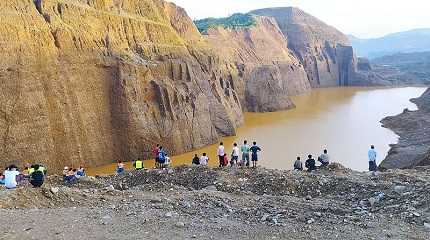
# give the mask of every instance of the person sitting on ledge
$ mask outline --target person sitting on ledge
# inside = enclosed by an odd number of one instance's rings
[[[64,181],[67,183],[72,184],[76,182],[77,180],[76,175],[76,171],[77,173],[76,169],[72,169],[70,168],[68,172],[66,174],[64,178]]]
[[[136,170],[140,170],[144,169],[144,165],[143,161],[138,158],[133,164],[133,165],[135,169]]]
[[[83,166],[80,166],[77,170],[77,176],[82,177],[86,176],[85,169],[84,170]]]
[[[40,166],[36,164],[36,165],[33,166],[34,170],[32,174],[30,176],[30,183],[33,187],[38,188],[42,186],[44,182],[44,179],[45,175],[43,171],[41,169],[40,171]]]
[[[321,167],[325,167],[329,165],[330,162],[328,152],[329,151],[325,150],[323,152],[318,159],[318,160],[321,164]]]
[[[305,167],[306,167],[308,172],[311,172],[316,170],[316,163],[314,159],[313,160],[312,155],[308,155],[308,158],[305,163]]]
[[[196,153],[192,161],[193,166],[194,165],[199,165],[200,164],[200,160],[197,154]]]
[[[300,157],[297,157],[297,159],[294,164],[294,170],[299,171],[303,171],[303,164]]]

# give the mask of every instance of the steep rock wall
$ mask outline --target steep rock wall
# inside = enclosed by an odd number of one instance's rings
[[[206,36],[205,36],[211,46],[227,60],[236,64],[244,81],[240,88],[242,89],[241,101],[248,111],[260,112],[281,110],[295,107],[288,97],[310,90],[310,85],[302,64],[296,58],[288,47],[287,42],[279,28],[275,20],[265,17],[256,17],[256,25],[248,28],[226,29],[220,27],[209,29]]]
[[[51,168],[59,168],[65,165],[85,164],[91,166],[109,163],[115,160],[129,160],[150,155],[150,146],[158,142],[169,146],[169,153],[177,153],[203,146],[215,142],[220,136],[234,134],[236,128],[243,120],[241,104],[234,86],[220,86],[222,81],[237,82],[239,78],[237,69],[209,50],[184,10],[163,1],[148,0],[11,0],[0,2],[0,51],[0,161],[1,165],[11,163],[40,162]]]
[[[283,33],[288,40],[289,47],[303,64],[307,73],[308,78],[312,87],[343,86],[350,85],[354,78],[354,74],[356,71],[356,60],[350,43],[347,37],[336,29],[326,24],[314,17],[297,8],[287,7],[289,8],[273,8],[256,10],[251,12],[251,14],[272,17],[276,20]]]

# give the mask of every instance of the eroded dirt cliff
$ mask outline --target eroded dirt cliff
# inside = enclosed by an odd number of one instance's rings
[[[169,146],[170,153],[177,153],[206,145],[215,141],[221,136],[234,134],[236,128],[243,120],[240,100],[235,88],[238,77],[237,69],[211,52],[204,42],[192,21],[182,9],[163,1],[153,0],[84,0],[12,0],[0,2],[0,47],[2,56],[0,60],[0,157],[2,165],[11,162],[22,164],[27,161],[44,163],[51,168],[77,164],[96,165],[148,156],[152,145],[158,142]]]
[[[341,86],[347,86],[353,84],[357,64],[353,49],[346,35],[316,18],[297,8],[287,7],[289,8],[271,8],[252,11],[251,14],[272,17],[275,19],[284,35],[288,40],[289,47],[303,64],[312,87]]]
[[[304,92],[310,90],[310,85],[303,67],[299,60],[295,57],[289,48],[287,42],[274,19],[263,17],[255,17],[256,24],[248,28],[228,29],[220,27],[209,29],[205,37],[211,46],[226,59],[238,66],[239,71],[244,80],[244,99],[242,99],[243,105],[249,111],[259,112],[270,111],[275,111],[294,107],[294,105],[288,96],[296,95]]]

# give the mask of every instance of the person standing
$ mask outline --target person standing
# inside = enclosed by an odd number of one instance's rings
[[[318,161],[320,161],[322,167],[328,166],[330,162],[330,157],[329,159],[328,151],[325,149],[318,159]]]
[[[222,167],[224,165],[224,161],[225,149],[223,145],[223,142],[221,142],[217,150],[217,155],[219,159],[219,167]]]
[[[5,185],[6,189],[14,189],[16,188],[18,184],[17,181],[17,177],[20,174],[15,165],[10,165],[4,172],[4,177]]]
[[[122,161],[118,161],[117,166],[116,173],[119,174],[123,174],[125,171],[125,166],[123,162]],[[68,171],[68,167],[67,170],[65,167],[66,174],[65,172],[65,175],[63,171],[64,176],[66,176]]]
[[[377,156],[377,151],[376,153],[374,145],[372,145],[370,150],[368,151],[369,167],[369,171],[377,172],[375,171],[377,171],[377,162],[376,164]]]
[[[159,144],[155,144],[157,145],[153,148],[152,153],[154,157],[155,161],[155,166],[157,169],[160,165],[159,158],[159,149],[160,145]]]
[[[159,162],[159,167],[162,168],[163,168],[166,161],[166,158],[167,154],[163,148],[163,146],[159,146],[158,156],[159,160],[158,158]]]
[[[297,159],[294,164],[294,170],[299,171],[303,171],[303,165],[300,157],[297,157]]]
[[[241,164],[242,166],[246,166],[249,167],[250,163],[250,158],[249,154],[250,150],[250,146],[248,145],[246,140],[245,140],[243,145],[241,147],[242,159]]]
[[[316,163],[314,159],[313,160],[312,155],[308,155],[308,158],[305,163],[305,167],[306,167],[308,172],[311,172],[316,170]]]
[[[200,157],[200,165],[205,166],[209,165],[208,164],[209,158],[206,153],[202,153],[204,154]]]
[[[236,142],[235,144],[234,142],[232,152],[231,157],[232,155],[231,162],[231,166],[235,165],[235,164],[237,165],[239,157],[240,151]]]
[[[251,158],[253,166],[253,168],[257,167],[258,156],[258,152],[261,152],[262,150],[259,146],[258,147],[256,142],[253,142],[253,146],[250,149],[250,150],[252,154],[251,153]]]

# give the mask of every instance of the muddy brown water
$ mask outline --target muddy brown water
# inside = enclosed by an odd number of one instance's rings
[[[370,145],[375,145],[378,153],[378,162],[382,161],[388,152],[390,144],[398,142],[398,136],[388,129],[382,127],[380,121],[385,117],[399,114],[406,108],[416,111],[416,106],[408,100],[420,96],[426,88],[414,87],[405,88],[333,88],[317,89],[305,94],[292,98],[297,107],[293,110],[270,113],[245,113],[245,124],[237,130],[237,136],[222,138],[228,152],[232,150],[232,143],[237,142],[240,146],[243,140],[256,141],[263,150],[260,155],[260,165],[270,168],[279,169],[290,169],[297,156],[305,160],[307,155],[312,154],[316,157],[322,153],[323,149],[328,149],[331,160],[342,164],[352,169],[361,171],[367,169],[367,151]],[[216,155],[217,143],[195,151],[172,157],[173,166],[190,164],[194,154],[201,154],[206,152],[210,158],[210,166],[216,166],[218,162]],[[89,175],[114,173],[116,164],[89,169]],[[154,160],[145,161],[145,167],[154,167]],[[128,162],[127,169],[132,166]]]

